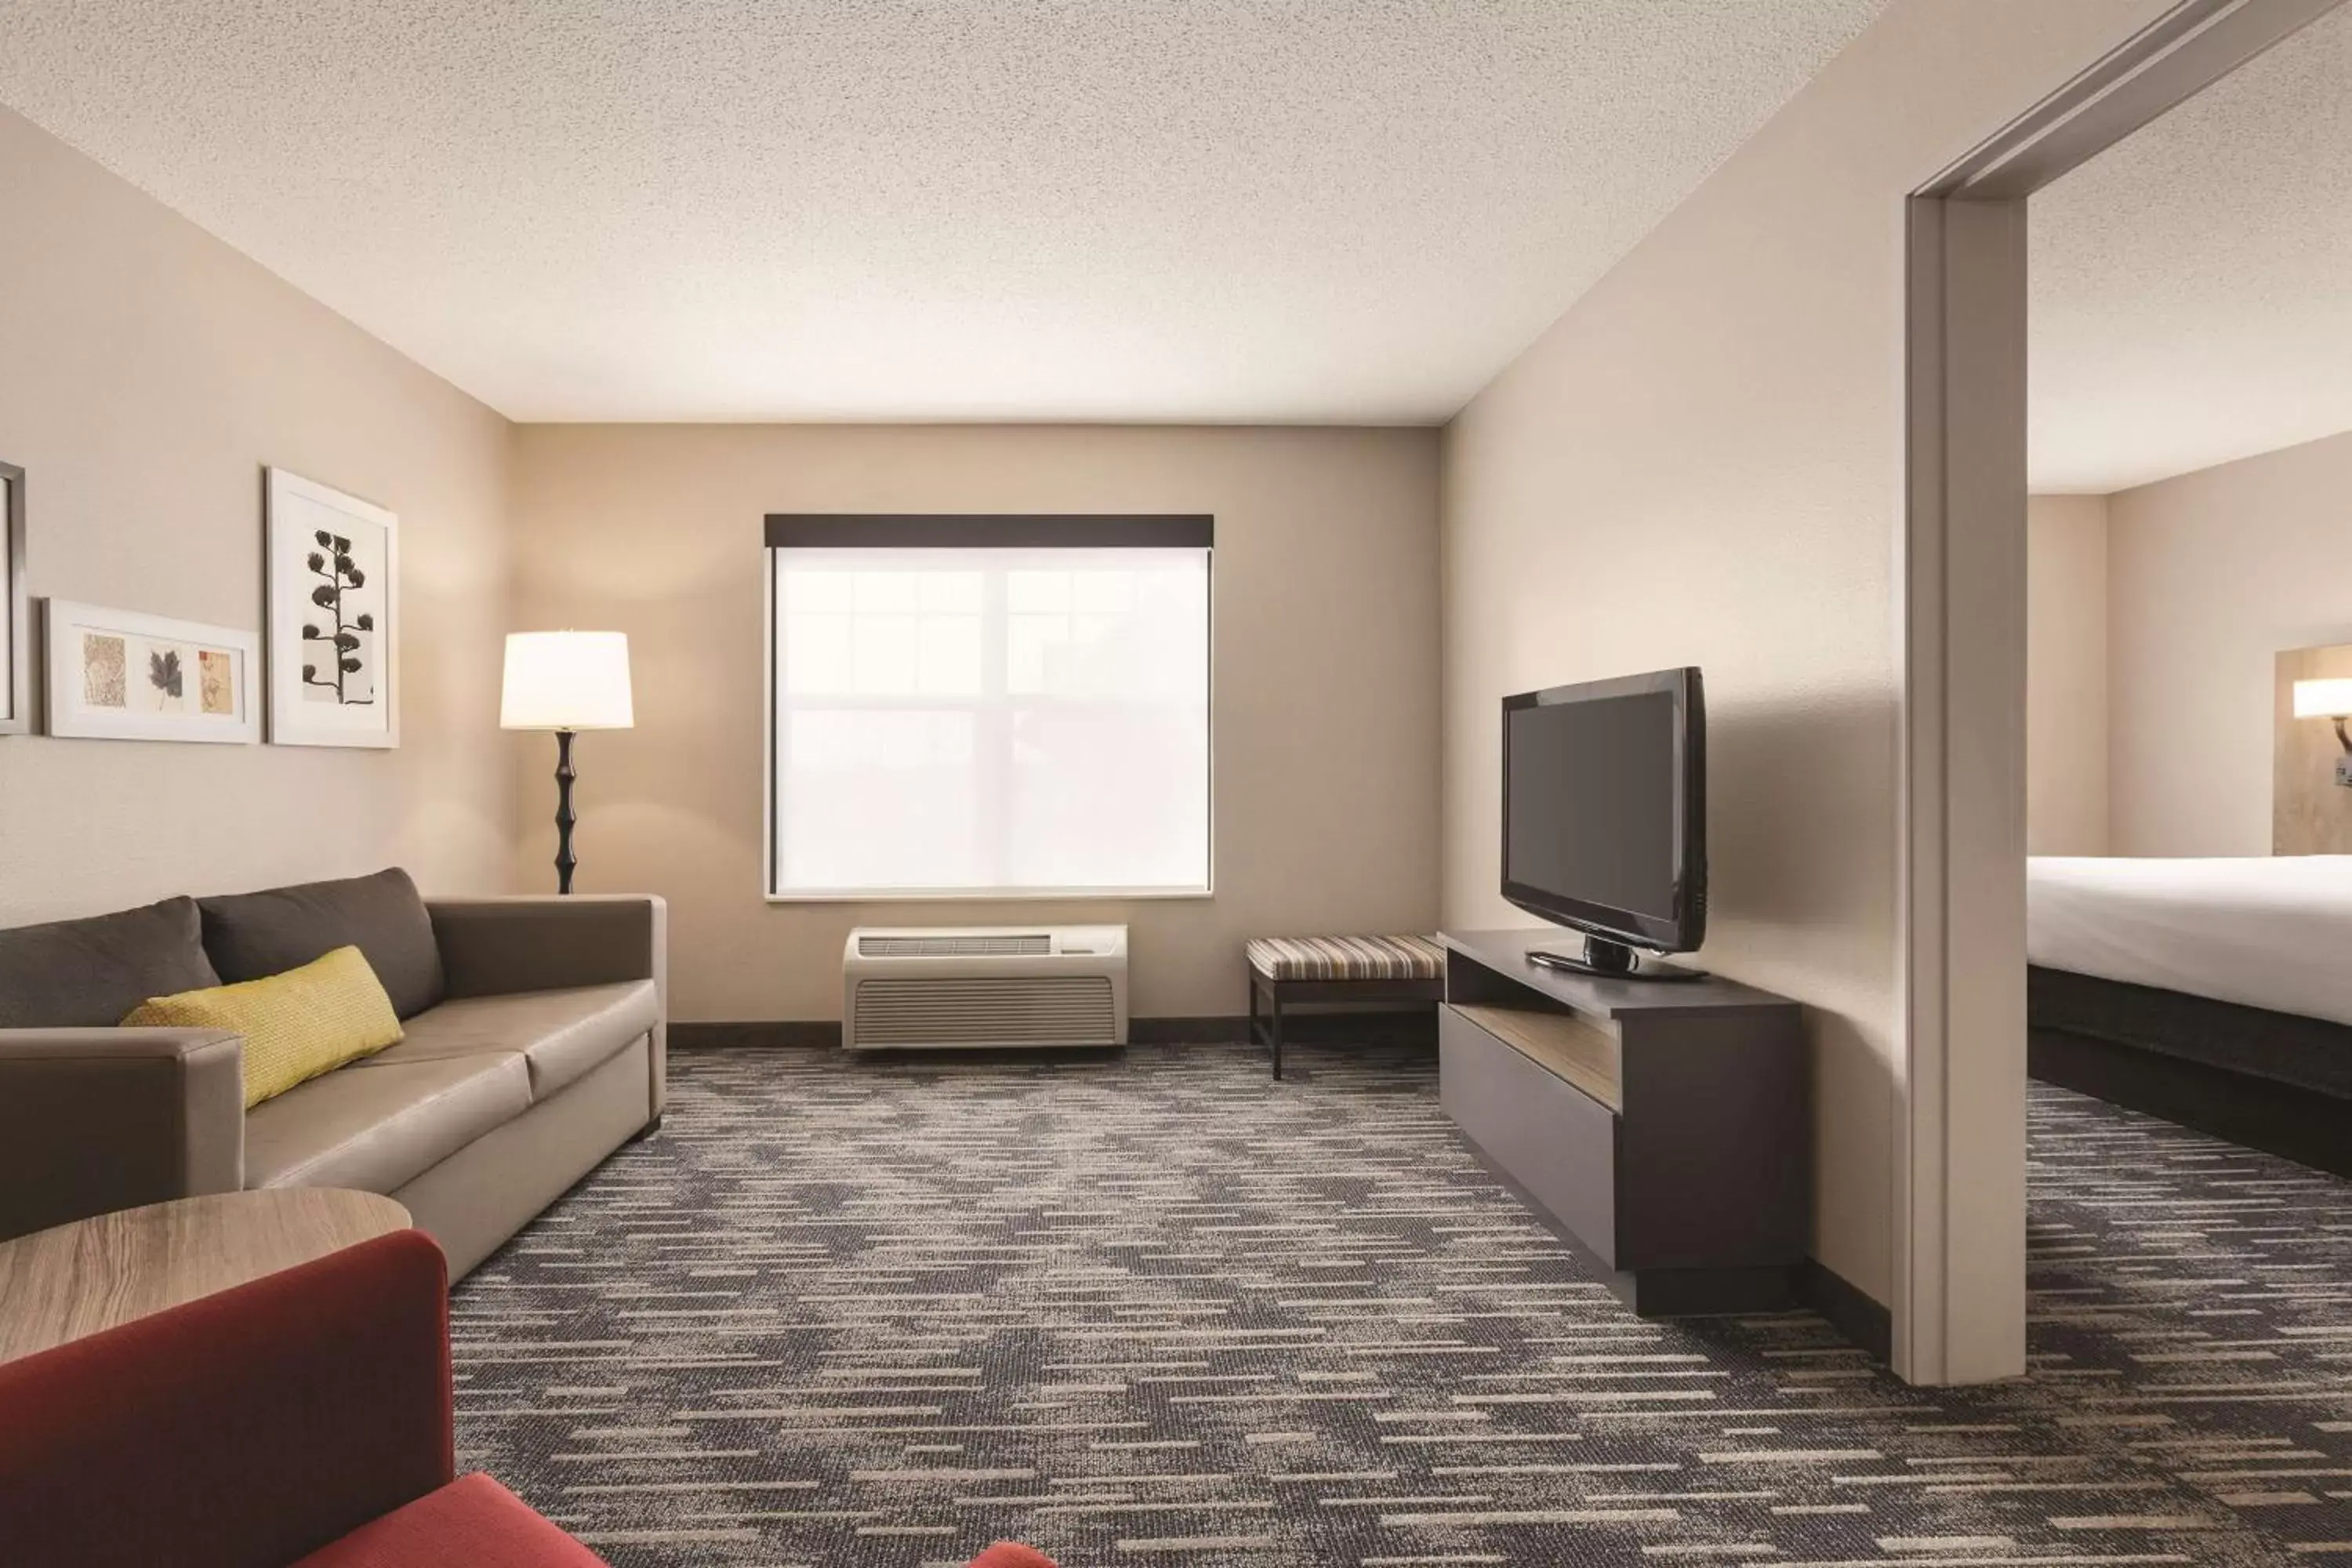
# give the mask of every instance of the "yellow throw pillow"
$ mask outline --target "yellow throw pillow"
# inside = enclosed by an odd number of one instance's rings
[[[245,1037],[242,1079],[247,1110],[320,1075],[401,1041],[404,1034],[386,992],[358,947],[349,945],[333,950],[306,965],[262,979],[150,999],[122,1019],[122,1026],[212,1028],[234,1031]]]

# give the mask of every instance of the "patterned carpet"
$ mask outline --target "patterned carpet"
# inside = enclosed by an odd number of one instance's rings
[[[1645,1324],[1622,1311],[1564,1247],[1481,1173],[1439,1110],[1427,1054],[1299,1048],[1297,1075],[1281,1086],[1238,1047],[1138,1047],[1118,1059],[873,1065],[813,1051],[679,1053],[667,1131],[623,1152],[464,1284],[456,1297],[461,1464],[488,1468],[618,1564],[955,1564],[996,1536],[1029,1538],[1070,1564],[1410,1565],[1766,1561],[1775,1564],[2352,1563],[2352,1197],[2345,1184],[2057,1090],[2035,1089],[2032,1376],[1965,1394],[1907,1390],[1808,1315]]]

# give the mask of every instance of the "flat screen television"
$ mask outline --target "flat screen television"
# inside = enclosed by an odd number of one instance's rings
[[[1518,909],[1586,934],[1581,955],[1538,951],[1529,962],[1614,977],[1685,978],[1694,972],[1637,963],[1633,949],[1666,953],[1694,951],[1703,942],[1706,903],[1705,706],[1700,669],[1688,667],[1514,695],[1502,700],[1502,894]]]

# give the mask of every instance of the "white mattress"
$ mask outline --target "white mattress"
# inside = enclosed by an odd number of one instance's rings
[[[2032,858],[2028,864],[2028,952],[2035,965],[2352,1025],[2352,855],[2247,858]]]

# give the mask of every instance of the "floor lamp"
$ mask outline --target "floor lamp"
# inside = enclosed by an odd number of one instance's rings
[[[552,731],[558,738],[557,870],[560,894],[571,894],[576,861],[571,846],[573,827],[572,743],[576,731],[633,728],[633,709],[626,638],[621,632],[564,631],[513,633],[507,637],[500,723],[504,730]]]

